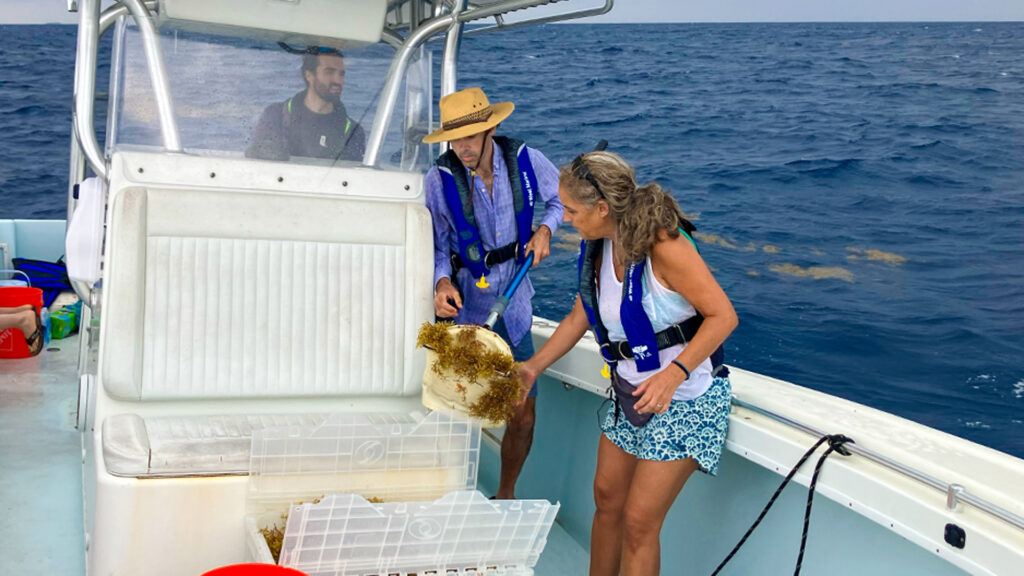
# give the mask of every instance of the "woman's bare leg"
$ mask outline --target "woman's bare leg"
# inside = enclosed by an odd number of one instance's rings
[[[660,533],[665,517],[687,480],[698,467],[696,461],[689,459],[665,462],[641,460],[637,464],[625,505],[622,554],[622,574],[626,576],[654,576],[660,574]]]
[[[619,574],[622,548],[622,533],[624,508],[638,460],[616,446],[602,434],[599,441],[597,467],[594,483],[594,495],[597,508],[592,525],[590,571],[590,576],[615,576]]]

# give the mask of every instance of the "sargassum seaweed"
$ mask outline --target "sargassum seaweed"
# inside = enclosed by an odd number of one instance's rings
[[[417,346],[427,348],[436,353],[436,359],[429,368],[442,379],[453,375],[460,380],[453,383],[466,400],[466,385],[481,386],[485,388],[476,401],[467,405],[469,416],[496,422],[506,422],[513,416],[521,398],[521,381],[519,375],[519,363],[508,353],[488,348],[478,337],[478,331],[486,331],[484,327],[460,326],[458,330],[452,330],[454,324],[450,322],[424,323],[420,328],[417,339]]]

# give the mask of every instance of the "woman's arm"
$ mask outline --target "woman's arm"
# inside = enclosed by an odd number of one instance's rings
[[[683,296],[704,318],[699,330],[676,360],[692,371],[714,352],[738,324],[738,319],[731,303],[690,241],[683,234],[672,240],[665,233],[652,249],[651,258],[652,268],[657,278],[667,287]],[[636,395],[643,395],[636,405],[639,412],[665,412],[675,390],[687,377],[683,370],[670,363],[639,386]]]
[[[525,391],[524,396],[528,392],[539,375],[574,347],[589,327],[588,321],[579,296],[577,296],[573,309],[560,323],[550,338],[535,355],[523,363],[520,369],[521,380]]]

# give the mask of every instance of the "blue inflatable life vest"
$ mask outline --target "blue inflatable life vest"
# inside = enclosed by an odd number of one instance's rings
[[[584,240],[581,244],[578,266],[580,299],[598,343],[603,357],[613,367],[620,359],[633,358],[636,362],[638,371],[650,371],[661,367],[658,351],[677,344],[685,344],[695,336],[704,319],[699,313],[695,316],[656,333],[642,304],[642,277],[646,262],[646,258],[630,265],[627,269],[624,281],[622,302],[620,306],[620,317],[627,340],[612,343],[600,318],[596,286],[596,260],[603,247],[603,240],[588,241]],[[728,370],[724,365],[724,348],[720,345],[710,357],[714,376],[728,376]],[[682,220],[680,230],[692,242],[691,233],[697,229],[689,222]]]
[[[444,198],[453,218],[458,242],[458,256],[464,266],[468,268],[475,278],[489,274],[489,267],[505,259],[488,258],[488,252],[484,250],[476,220],[473,204],[473,191],[467,179],[464,166],[454,151],[450,150],[438,157],[437,164],[441,178]],[[517,240],[508,246],[495,249],[494,253],[505,252],[515,255],[520,264],[525,258],[525,247],[532,234],[532,225],[537,185],[537,178],[530,161],[527,147],[522,141],[502,136],[493,136],[494,141],[500,146],[508,171],[513,200],[517,230]]]

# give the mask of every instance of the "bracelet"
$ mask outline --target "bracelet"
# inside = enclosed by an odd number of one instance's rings
[[[673,359],[671,362],[683,370],[686,375],[686,377],[684,381],[689,379],[690,377],[690,371],[686,368],[687,367],[677,360]]]

